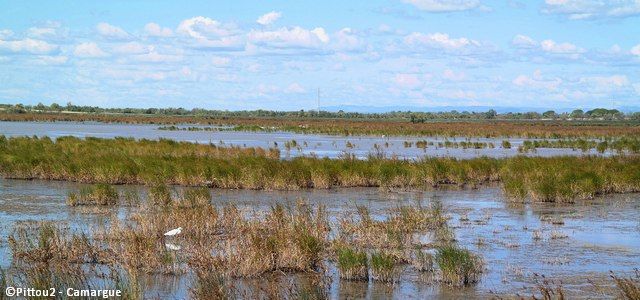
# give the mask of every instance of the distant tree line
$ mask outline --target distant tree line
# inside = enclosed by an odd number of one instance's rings
[[[542,113],[534,112],[516,112],[498,113],[493,109],[483,112],[456,111],[430,112],[395,111],[383,113],[364,113],[339,111],[335,112],[310,110],[288,111],[254,110],[231,111],[227,110],[210,110],[199,108],[190,109],[178,108],[103,108],[95,106],[81,106],[68,103],[64,106],[56,103],[49,105],[38,103],[37,105],[9,104],[0,104],[0,110],[11,113],[34,113],[43,112],[54,113],[58,112],[127,114],[144,115],[190,116],[220,118],[235,117],[280,118],[329,118],[352,119],[405,119],[411,122],[416,123],[438,120],[565,120],[640,120],[640,112],[625,113],[615,109],[598,108],[586,111],[579,109],[570,112],[557,113],[551,110]]]

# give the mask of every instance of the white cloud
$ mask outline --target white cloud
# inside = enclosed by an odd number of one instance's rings
[[[586,50],[571,43],[566,42],[562,43],[549,39],[538,42],[531,38],[524,35],[516,35],[511,42],[513,46],[521,50],[521,53],[533,55],[537,55],[541,57],[556,58],[561,58],[575,60],[581,58],[583,54],[587,52]]]
[[[218,21],[205,17],[200,16],[187,19],[182,21],[177,28],[177,32],[191,37],[197,39],[207,39],[213,37],[224,37],[233,35],[237,33],[237,27],[233,24],[224,24]]]
[[[559,54],[574,54],[581,53],[585,52],[585,50],[576,46],[576,45],[569,43],[557,43],[552,40],[545,40],[540,43],[542,50],[547,52]]]
[[[230,63],[231,62],[230,58],[226,57],[215,56],[211,58],[211,63],[216,67],[220,68],[227,67]]]
[[[169,37],[173,35],[173,31],[169,28],[164,28],[159,25],[159,24],[151,22],[152,23],[147,23],[144,28],[145,33],[149,36],[154,37]]]
[[[640,44],[637,45],[632,48],[631,47],[630,53],[637,56],[640,56]]]
[[[45,54],[50,53],[58,49],[58,46],[50,44],[44,41],[28,38],[21,40],[14,40],[8,41],[0,40],[0,50],[5,50],[10,52],[17,53],[24,52],[34,54]]]
[[[300,84],[296,83],[293,83],[288,86],[288,87],[284,89],[284,92],[288,94],[296,94],[305,93],[306,91]]]
[[[512,41],[512,44],[517,47],[522,48],[533,48],[538,47],[539,43],[534,40],[528,36],[522,35],[519,34],[514,37]]]
[[[60,65],[64,64],[68,61],[68,57],[66,56],[38,56],[36,60],[36,63],[44,65]]]
[[[1,29],[0,32],[0,40],[9,38],[9,37],[13,36],[14,32],[8,29]]]
[[[536,70],[533,74],[533,76],[521,75],[517,76],[512,82],[514,85],[525,88],[530,89],[544,89],[548,91],[552,91],[557,90],[563,81],[559,78],[549,79],[544,78],[540,70]]]
[[[281,12],[272,11],[261,16],[256,20],[257,23],[264,26],[269,25],[273,23],[279,19],[282,15]]]
[[[26,35],[31,38],[49,41],[60,41],[68,39],[68,28],[64,28],[60,22],[54,21],[47,21],[41,23],[37,26],[31,27],[26,31]]]
[[[477,41],[470,39],[462,37],[463,38],[450,38],[448,34],[441,33],[425,34],[417,32],[413,32],[404,38],[404,43],[410,46],[417,47],[423,46],[433,48],[448,50],[457,50],[470,47],[480,47],[481,43]]]
[[[144,45],[138,42],[128,42],[130,43],[126,43],[118,45],[113,48],[113,52],[115,53],[122,54],[140,54],[147,53],[153,49],[153,47]]]
[[[397,74],[396,74],[392,80],[395,84],[397,86],[404,89],[417,89],[423,86],[423,82],[419,77],[417,74],[399,73]]]
[[[248,36],[249,41],[255,44],[269,47],[280,48],[296,47],[307,48],[316,48],[328,43],[331,40],[323,28],[319,27],[312,30],[308,30],[297,26],[292,28],[283,27],[277,30],[271,31],[260,31],[254,30],[249,33]]]
[[[93,58],[104,57],[108,55],[108,54],[101,49],[96,43],[90,42],[86,42],[80,44],[75,47],[74,52],[73,52],[75,56],[85,58]]]
[[[603,91],[608,91],[617,89],[629,85],[630,81],[628,80],[627,76],[623,75],[613,75],[611,76],[600,76],[584,77],[580,78],[579,82],[593,87],[598,90]]]
[[[466,74],[463,72],[456,72],[450,69],[446,69],[443,73],[443,78],[452,81],[461,81],[465,79],[466,78]]]
[[[335,49],[339,50],[348,51],[354,51],[363,50],[365,45],[364,41],[360,38],[354,30],[350,28],[343,28],[335,34]]]
[[[574,20],[587,19],[624,17],[636,15],[640,14],[640,1],[636,0],[619,0],[613,1],[591,0],[546,0],[543,12],[553,14],[565,15],[568,18]]]
[[[108,39],[119,40],[125,40],[131,38],[131,37],[127,32],[120,28],[104,22],[100,22],[102,23],[97,24],[96,29],[99,34],[104,37]]]
[[[193,39],[192,46],[196,48],[239,50],[244,48],[244,36],[241,35],[235,24],[231,23],[224,23],[205,17],[199,16],[182,21],[177,28],[176,32],[182,35]]]
[[[259,84],[258,86],[254,88],[254,92],[258,95],[256,96],[267,96],[270,94],[276,93],[280,90],[279,89],[277,86],[266,84]]]
[[[177,62],[182,60],[184,58],[180,55],[166,54],[161,54],[155,51],[156,50],[152,50],[148,53],[136,55],[135,54],[132,58],[137,61],[141,62],[152,63],[164,63]]]
[[[445,12],[462,11],[474,9],[479,8],[481,4],[479,0],[401,0],[405,3],[408,3],[416,7],[421,10],[431,12]]]

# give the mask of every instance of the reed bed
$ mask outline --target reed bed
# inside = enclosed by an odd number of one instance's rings
[[[413,123],[408,120],[360,120],[338,119],[292,118],[211,117],[143,115],[85,114],[45,113],[26,113],[22,114],[0,113],[0,121],[95,121],[109,123],[152,124],[174,125],[183,124],[190,124],[224,126],[232,126],[232,130],[247,131],[287,131],[301,133],[312,133],[338,135],[378,135],[446,137],[508,137],[531,138],[582,138],[619,137],[625,136],[632,137],[640,136],[640,127],[637,122],[577,121],[518,121],[496,120],[444,121]]]
[[[228,148],[163,140],[158,141],[126,139],[122,138],[110,139],[64,137],[56,140],[32,137],[0,138],[0,173],[4,178],[62,180],[87,183],[122,184],[143,184],[159,188],[150,190],[159,204],[169,199],[163,188],[164,184],[235,189],[292,190],[307,188],[356,187],[417,188],[451,185],[476,187],[491,182],[501,182],[507,196],[517,201],[525,200],[570,202],[609,193],[624,193],[640,191],[640,157],[632,155],[605,157],[520,157],[497,159],[483,157],[465,160],[450,158],[426,158],[413,161],[372,157],[365,161],[349,156],[334,160],[311,157],[300,157],[288,160],[280,160],[278,151],[273,149],[247,148]],[[70,202],[78,204],[95,201],[109,203],[109,198],[97,195],[111,193],[103,188],[97,189],[75,198]]]
[[[579,150],[586,152],[592,149],[596,149],[598,153],[603,153],[609,150],[618,153],[629,153],[636,154],[640,153],[640,139],[623,137],[618,139],[592,140],[578,139],[564,140],[540,140],[524,141],[522,145],[517,150],[522,153],[534,152],[539,148],[569,148],[575,150]]]

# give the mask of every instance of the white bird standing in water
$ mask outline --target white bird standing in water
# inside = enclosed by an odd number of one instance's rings
[[[173,229],[165,233],[164,232],[164,236],[174,236],[180,234],[182,230],[182,227],[177,227],[179,228]]]

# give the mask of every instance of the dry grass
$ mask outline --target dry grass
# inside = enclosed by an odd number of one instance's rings
[[[619,298],[627,300],[636,300],[640,299],[640,270],[636,267],[634,277],[624,278],[617,276],[612,272],[611,275],[612,279],[614,280],[619,291]]]

